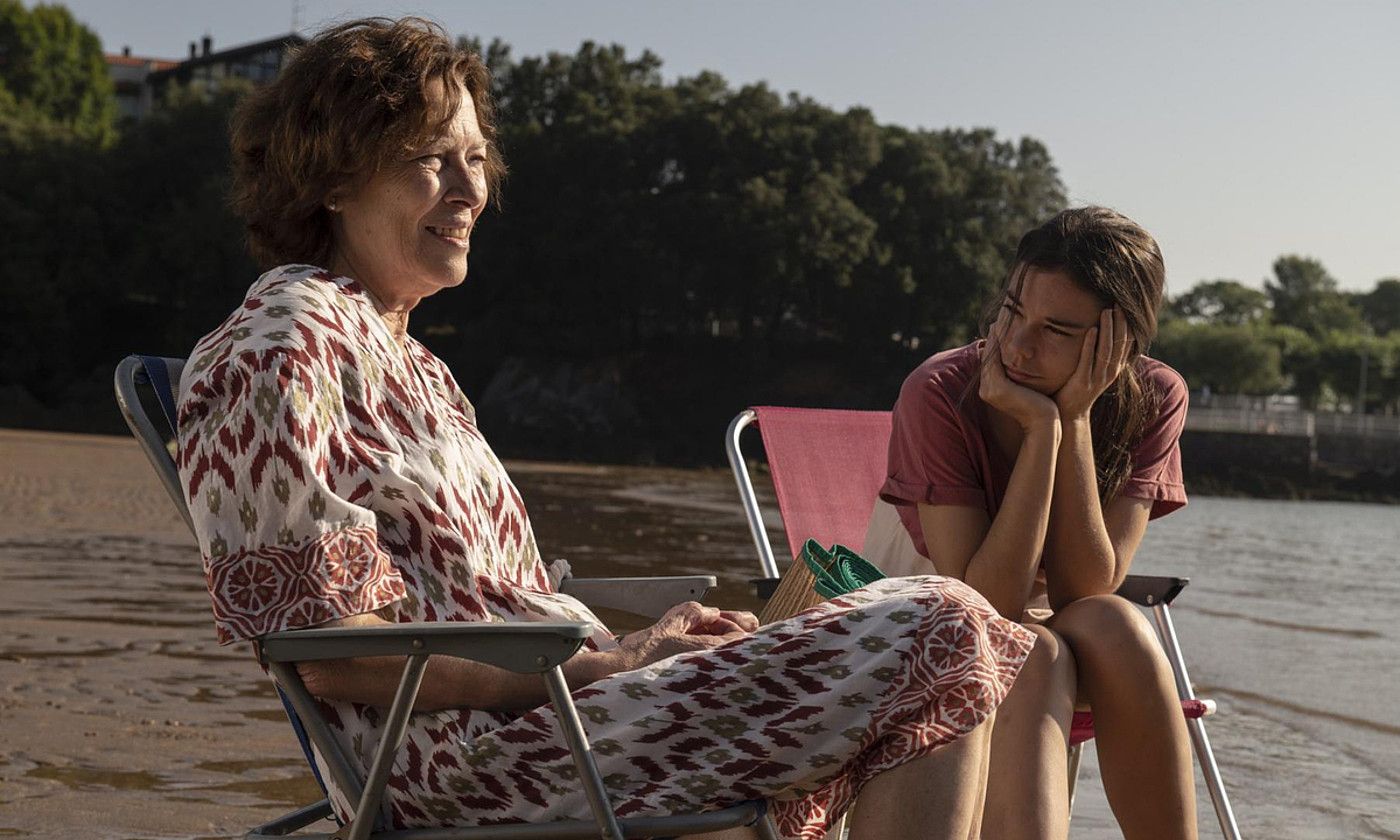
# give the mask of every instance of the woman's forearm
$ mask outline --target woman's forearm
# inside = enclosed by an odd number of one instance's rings
[[[1059,448],[1049,526],[1046,538],[1045,562],[1048,594],[1052,608],[1058,609],[1079,598],[1112,592],[1118,580],[1117,558],[1104,520],[1102,505],[1099,498],[1090,424],[1086,417],[1063,423],[1063,435]]]
[[[458,708],[517,711],[535,708],[549,702],[544,682],[539,674],[521,674],[491,665],[447,656],[430,656],[414,707],[418,711]],[[391,707],[407,657],[386,656],[300,662],[297,669],[312,696],[387,708]],[[561,666],[571,690],[582,687],[611,674],[633,669],[646,664],[644,653],[634,649],[622,648],[606,651],[581,650]],[[372,626],[390,623],[370,613],[329,622],[327,626]]]
[[[1002,503],[981,544],[968,563],[964,581],[976,589],[1004,616],[1013,620],[1020,620],[1033,584],[1048,526],[1061,437],[1058,420],[1037,425],[1026,430]]]
[[[521,674],[487,664],[443,656],[430,656],[414,707],[417,712],[453,708],[467,708],[506,711],[523,711],[543,705],[549,700],[542,676],[535,674]],[[386,656],[299,663],[298,670],[312,696],[386,708],[391,707],[407,658]],[[617,657],[611,652],[581,651],[564,664],[565,677],[571,689],[576,689],[624,668],[614,668]]]

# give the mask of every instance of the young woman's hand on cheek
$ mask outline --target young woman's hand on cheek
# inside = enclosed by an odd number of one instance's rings
[[[1080,351],[1077,367],[1064,386],[1056,392],[1054,399],[1063,422],[1086,420],[1096,399],[1116,380],[1123,370],[1132,342],[1127,330],[1125,318],[1117,308],[1107,308],[1100,314],[1099,325],[1086,331]]]
[[[1009,315],[1007,310],[1003,309],[982,347],[979,395],[985,403],[1009,415],[1019,423],[1023,430],[1028,430],[1037,425],[1058,423],[1060,415],[1055,402],[1048,397],[1030,388],[1017,384],[1008,378],[1002,361],[1000,348],[1005,332]]]

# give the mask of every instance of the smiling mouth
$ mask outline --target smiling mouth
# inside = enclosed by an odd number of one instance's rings
[[[469,227],[448,227],[426,226],[426,230],[438,237],[450,243],[459,247],[466,247],[470,231]]]

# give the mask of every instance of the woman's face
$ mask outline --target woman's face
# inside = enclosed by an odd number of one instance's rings
[[[1000,343],[1001,360],[1010,380],[1046,395],[1053,395],[1066,383],[1076,368],[1087,330],[1098,324],[1103,307],[1096,296],[1080,287],[1065,272],[1043,270],[1032,266],[1027,268],[1019,288],[1014,284],[1005,292],[1004,309],[997,328],[1003,331]]]
[[[327,203],[335,214],[333,270],[361,281],[389,308],[410,307],[440,289],[460,284],[466,276],[470,234],[488,198],[485,168],[487,149],[471,96],[463,89],[460,107],[441,136],[386,163],[363,183]]]

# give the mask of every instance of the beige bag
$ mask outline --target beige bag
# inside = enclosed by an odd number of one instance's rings
[[[767,603],[759,616],[760,624],[765,624],[786,619],[825,600],[814,588],[815,578],[800,554],[791,564],[782,577],[776,590]]]

